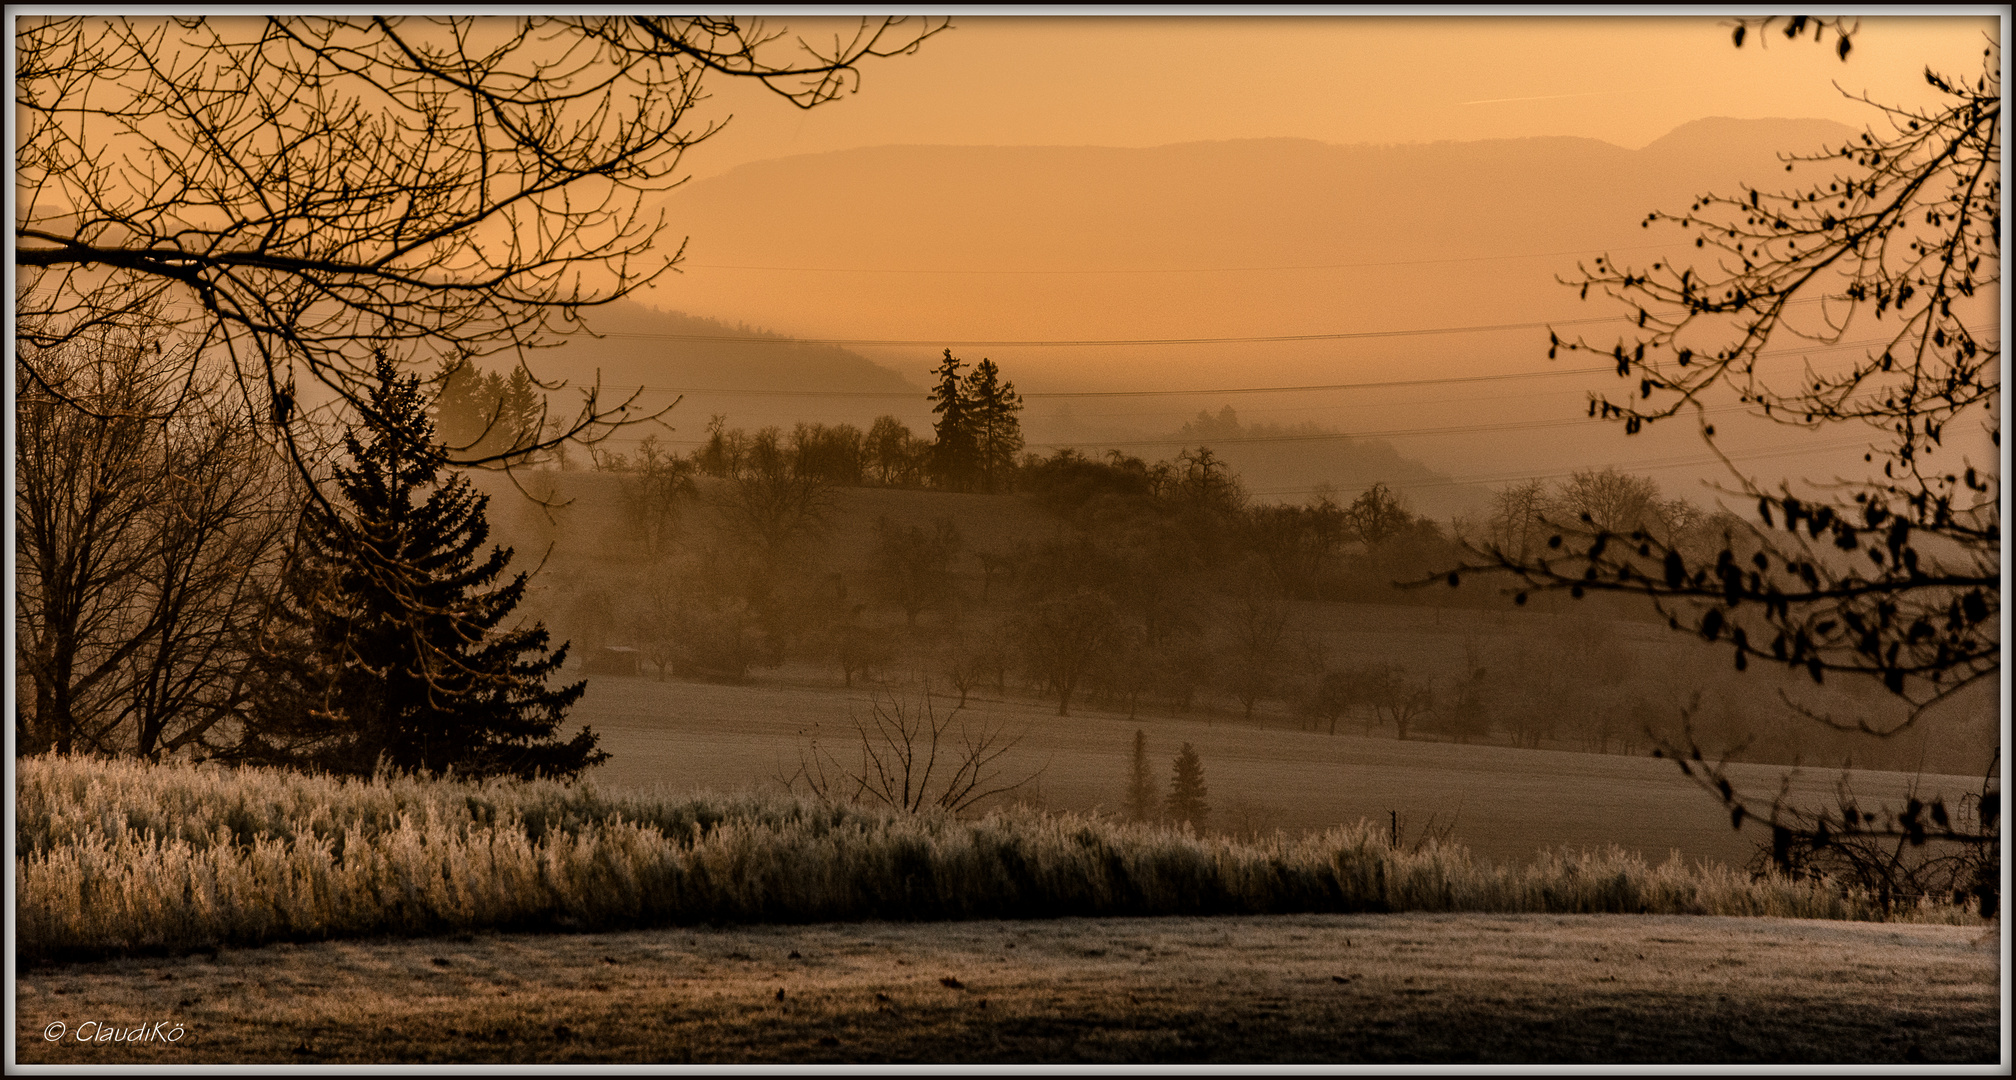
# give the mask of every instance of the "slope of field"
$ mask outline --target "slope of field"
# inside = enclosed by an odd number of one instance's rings
[[[591,935],[481,935],[399,942],[340,942],[40,969],[17,981],[17,1060],[39,1066],[188,1064],[1025,1062],[1714,1063],[1996,1063],[2000,1028],[1998,928],[1653,916],[1342,915],[702,928]],[[106,1024],[125,1030],[166,1020],[177,1041],[82,1042]]]
[[[1054,810],[1118,810],[1123,803],[1134,732],[1144,730],[1156,779],[1166,789],[1171,759],[1184,743],[1194,744],[1204,762],[1213,826],[1239,832],[1318,829],[1363,818],[1399,825],[1410,838],[1431,827],[1449,827],[1451,838],[1490,859],[1524,861],[1541,849],[1621,846],[1657,864],[1677,850],[1686,858],[1744,865],[1765,835],[1754,821],[1745,832],[1732,831],[1722,805],[1664,761],[1624,756],[1373,738],[1204,719],[1123,715],[1082,709],[1058,718],[1053,704],[971,697],[964,718],[976,724],[998,724],[1023,740],[998,763],[1003,780],[1036,777],[1014,797]],[[590,775],[604,786],[727,791],[781,787],[816,740],[850,766],[860,754],[854,719],[867,720],[877,691],[813,685],[728,685],[596,676],[570,717],[595,729],[613,758]],[[1920,795],[1942,791],[1949,801],[1979,786],[1978,778],[1859,771],[1851,782],[1864,803],[1899,803],[1915,782]],[[1791,792],[1796,799],[1829,800],[1840,771],[1812,769],[1797,774]],[[1773,793],[1786,769],[1738,764],[1730,775],[1756,792]],[[918,689],[878,691],[916,708]],[[938,696],[932,706],[941,713],[956,706],[956,698]]]

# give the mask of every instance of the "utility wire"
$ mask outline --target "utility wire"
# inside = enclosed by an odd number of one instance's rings
[[[1300,393],[1438,385],[1594,374],[1615,371],[1614,364],[1480,375],[1346,383],[1248,387],[1225,387],[1164,390],[1023,392],[1023,400],[1054,399],[1240,395],[1270,393]],[[636,389],[650,392],[769,397],[916,399],[921,391],[833,391],[766,388],[742,389],[643,385]],[[1805,355],[1856,349],[1885,342],[1885,338],[1874,338],[1809,348],[1795,348],[1766,351],[1762,356]]]
[[[1729,454],[1725,457],[1707,456],[1670,459],[1614,466],[1621,471],[1631,472],[1653,471],[1718,464],[1724,461],[1746,461],[1827,452],[1866,446],[1866,439]],[[1425,488],[1490,485],[1567,478],[1581,469],[1550,473],[1465,477],[1405,484],[1404,488],[1409,491]],[[1253,495],[1281,495],[1308,494],[1316,491],[1316,485],[1307,488],[1267,489],[1248,492]]]
[[[787,272],[895,275],[1152,275],[1325,270],[1454,264],[1600,254],[1616,251],[1662,250],[1687,246],[1675,243],[1535,253],[1423,259],[1259,266],[1158,268],[1031,269],[892,268],[864,268],[695,263],[682,264],[692,268]]]

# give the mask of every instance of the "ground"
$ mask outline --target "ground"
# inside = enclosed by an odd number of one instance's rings
[[[1995,1062],[2000,1051],[2000,926],[1952,927],[1667,916],[1347,915],[691,928],[607,934],[483,935],[416,941],[339,942],[31,969],[18,978],[17,1049],[22,1064],[541,1062],[997,1062],[1432,1062]],[[176,1041],[78,1043],[78,1030],[93,1020],[123,1031],[168,1020]]]

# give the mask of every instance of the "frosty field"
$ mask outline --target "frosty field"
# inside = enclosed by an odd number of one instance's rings
[[[824,925],[337,942],[218,952],[175,961],[132,959],[38,969],[20,979],[15,1037],[22,1064],[641,1062],[1163,1062],[1994,1062],[1999,1048],[1997,928],[1722,917],[1394,914]],[[151,1025],[164,1019],[183,1028],[176,1043],[78,1043],[79,1024]]]

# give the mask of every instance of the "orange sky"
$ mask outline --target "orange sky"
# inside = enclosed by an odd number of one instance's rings
[[[1927,64],[1951,73],[1977,73],[1985,36],[1997,32],[1993,16],[1864,18],[1847,63],[1808,40],[1788,42],[1774,31],[1738,50],[1716,17],[1464,16],[1429,17],[954,17],[954,29],[929,40],[917,54],[867,65],[858,95],[804,113],[747,86],[718,83],[710,115],[736,114],[729,128],[690,157],[695,176],[713,175],[751,160],[889,143],[1148,146],[1197,140],[1289,135],[1337,143],[1418,142],[1554,135],[1590,136],[1635,149],[1687,121],[1707,116],[1831,118],[1862,126],[1868,114],[1834,87],[1898,104],[1932,100],[1921,74]],[[771,23],[817,40],[835,24],[777,17]]]
[[[1881,118],[1843,91],[1902,106],[1936,103],[1923,69],[1973,77],[1997,19],[1975,16],[1864,18],[1846,63],[1828,42],[1787,41],[1774,29],[1738,50],[1721,20],[1710,17],[963,17],[912,55],[864,64],[859,95],[801,112],[746,85],[716,81],[707,119],[734,113],[733,123],[687,159],[701,181],[755,161],[889,144],[1150,147],[1210,140],[1293,137],[1335,144],[1383,144],[1575,135],[1635,150],[1701,117],[1824,119],[1862,128]],[[1117,279],[951,278],[861,273],[871,267],[1150,265],[1137,235],[1075,245],[983,235],[887,192],[908,191],[914,175],[849,194],[755,196],[763,172],[726,182],[764,207],[816,203],[822,211],[693,213],[724,193],[703,183],[679,197],[669,227],[692,238],[686,271],[643,297],[652,304],[813,337],[1110,338],[1307,332],[1479,324],[1564,317],[1570,296],[1552,286],[1576,258],[1481,268],[1474,288],[1458,288],[1447,268],[1428,268],[1440,287],[1366,311],[1313,295],[1340,274],[1202,286],[1179,276],[1126,292]],[[1528,368],[1543,363],[1545,336],[1498,334],[1427,345],[991,351],[1026,391],[1299,384]],[[1421,394],[1165,400],[1152,420],[1135,405],[1076,408],[1078,420],[1171,428],[1196,408],[1235,404],[1250,418],[1378,430],[1584,412],[1585,385],[1565,380],[1546,395],[1479,392],[1450,403]],[[1615,461],[1628,467],[1701,454],[1697,437],[1682,425],[1628,441],[1595,424],[1575,433],[1442,435],[1401,440],[1402,451],[1461,477],[1545,471],[1564,461]],[[1227,250],[1173,257],[1180,266],[1258,264],[1279,235],[1217,235]],[[938,348],[862,351],[920,381]],[[1732,418],[1724,440],[1757,451],[1797,444],[1797,433],[1758,428],[1753,442]],[[1155,232],[1186,244],[1233,225],[1168,218]],[[1027,181],[970,176],[950,179],[980,207],[1003,197],[986,186]],[[1318,262],[1400,257],[1347,246],[1273,261]],[[1632,227],[1645,210],[1688,195],[1622,193]],[[810,274],[715,267],[739,263],[836,268],[840,273]],[[1539,300],[1490,276],[1519,271],[1547,295]],[[835,25],[778,18],[771,23],[815,36]],[[1825,456],[1784,464],[1804,473],[1832,464]],[[883,229],[860,217],[895,213]],[[1054,409],[1032,409],[1038,428]],[[1232,286],[1272,289],[1250,297]]]

